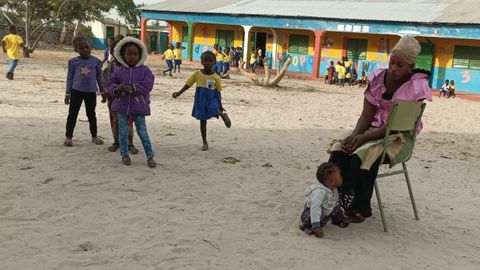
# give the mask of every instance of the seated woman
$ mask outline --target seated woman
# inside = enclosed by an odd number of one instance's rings
[[[359,223],[372,215],[372,211],[370,201],[372,196],[374,184],[380,164],[380,156],[367,170],[360,167],[365,167],[358,155],[353,154],[356,150],[367,142],[382,139],[385,135],[388,116],[395,101],[400,100],[420,101],[425,99],[432,101],[431,90],[428,85],[429,73],[424,71],[414,70],[416,57],[420,52],[421,48],[417,40],[410,36],[406,36],[401,38],[392,51],[389,63],[388,69],[377,69],[368,75],[368,85],[364,95],[363,110],[351,135],[340,142],[340,146],[336,149],[330,148],[330,162],[337,164],[341,170],[344,182],[340,190],[341,202],[352,223]],[[390,162],[387,154],[386,159]]]

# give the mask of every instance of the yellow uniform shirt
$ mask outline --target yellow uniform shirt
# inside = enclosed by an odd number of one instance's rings
[[[21,55],[20,52],[21,44],[23,44],[23,40],[20,35],[13,34],[9,34],[4,37],[2,41],[6,43],[6,48],[8,57],[11,59],[16,60],[20,59]]]
[[[224,56],[226,56],[222,53],[224,52],[218,52],[216,55],[216,61],[219,62],[223,62],[224,60]]]
[[[208,89],[221,91],[222,89],[221,81],[220,77],[216,74],[207,75],[203,74],[199,69],[198,71],[196,71],[187,79],[186,84],[187,85],[191,87],[192,86],[196,83],[197,90],[199,88],[206,88]]]
[[[351,78],[351,73],[350,72],[346,74],[346,78],[349,79]]]
[[[339,66],[338,69],[338,78],[341,79],[345,79],[346,72],[346,68],[343,66]]]
[[[344,61],[344,65],[346,69],[350,68],[352,66],[352,62],[350,61]]]
[[[256,62],[257,61],[254,53],[252,53],[250,59],[250,64],[255,64]]]
[[[225,55],[224,60],[222,61],[226,62],[230,62],[231,60],[231,56],[229,55]]]
[[[182,60],[182,53],[183,49],[181,48],[175,48],[173,51],[174,56],[175,60]]]
[[[172,50],[171,49],[167,49],[164,53],[166,60],[174,60],[174,54]]]

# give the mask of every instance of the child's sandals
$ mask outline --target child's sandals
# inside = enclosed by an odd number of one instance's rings
[[[93,137],[92,139],[92,143],[96,144],[97,145],[103,145],[104,141],[103,143],[103,140],[97,137]]]
[[[154,159],[153,158],[153,157],[149,158],[148,157],[147,164],[149,168],[154,168],[156,167],[156,163]]]
[[[202,147],[202,151],[208,151],[208,143],[204,143]]]
[[[114,152],[119,148],[119,144],[118,143],[114,143],[106,149],[108,149],[108,151],[113,152]]]
[[[126,165],[127,166],[131,165],[131,160],[129,156],[127,155],[125,156],[123,156],[122,159],[122,164]]]
[[[71,137],[67,137],[64,142],[64,146],[68,147],[72,147],[73,146],[73,142]]]
[[[128,145],[128,149],[130,153],[135,155],[139,153],[139,150],[132,144],[133,145]]]

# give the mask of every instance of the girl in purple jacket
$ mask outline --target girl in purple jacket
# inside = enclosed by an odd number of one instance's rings
[[[122,159],[122,163],[127,166],[131,164],[131,160],[128,154],[128,144],[127,139],[129,130],[128,125],[128,118],[133,117],[137,132],[140,138],[147,157],[147,163],[150,168],[156,167],[156,163],[153,158],[154,154],[149,136],[147,130],[145,119],[145,115],[150,115],[150,93],[153,87],[154,81],[154,76],[148,67],[143,64],[147,57],[147,47],[139,40],[132,37],[126,37],[117,44],[114,51],[115,59],[122,65],[116,68],[109,81],[109,92],[114,98],[112,105],[112,111],[117,113],[119,133],[120,152]]]

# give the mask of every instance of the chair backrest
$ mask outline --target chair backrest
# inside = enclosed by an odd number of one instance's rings
[[[426,104],[422,101],[411,101],[397,100],[391,110],[387,123],[387,126],[383,144],[384,146],[384,150],[381,157],[381,163],[383,163],[386,154],[387,144],[387,138],[391,135],[391,131],[406,132],[410,133],[412,137],[412,142],[414,146],[417,132],[416,131],[421,121]],[[412,152],[411,151],[405,161],[409,160],[411,156]]]
[[[396,101],[389,116],[387,127],[387,131],[393,130],[402,132],[407,131],[411,131],[413,136],[416,132],[416,130],[420,122],[426,104],[422,101],[414,102],[416,101],[408,101],[400,100]]]

